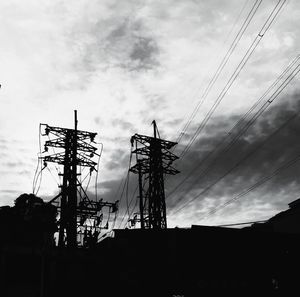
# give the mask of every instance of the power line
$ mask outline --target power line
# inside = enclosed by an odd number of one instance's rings
[[[125,193],[126,201],[127,203],[128,197],[128,191],[129,175],[129,170],[128,173],[126,180],[124,184],[123,191],[126,189]],[[123,222],[126,215],[126,209],[123,216],[118,228],[119,230]],[[122,199],[122,196],[121,197]]]
[[[38,156],[38,160],[37,165],[34,176],[33,181],[33,189],[32,193],[35,194],[35,191],[39,176],[41,174],[41,170],[38,174],[38,169],[41,161],[40,156],[42,154],[41,149],[41,123],[39,126],[39,153],[37,154]],[[41,167],[42,169],[42,165],[41,163]]]
[[[224,150],[224,152],[229,150],[237,141],[243,133],[244,134],[249,128],[258,118],[272,103],[281,93],[296,75],[299,73],[300,69],[300,64],[298,64],[295,68],[281,84],[275,91],[271,96],[260,108],[257,112],[248,122],[231,141]]]
[[[209,167],[205,169],[202,173],[202,174],[206,174],[222,155],[228,152],[237,142],[241,137],[244,133],[245,134],[248,130],[257,120],[264,112],[273,102],[285,88],[294,77],[299,73],[300,69],[300,64],[298,64],[295,68],[281,84],[273,93],[269,98],[258,110],[249,120],[238,132],[231,140],[220,152],[218,156],[210,163]]]
[[[272,90],[282,79],[295,65],[298,61],[299,63],[300,55],[297,55],[288,65],[285,69],[279,76],[268,88],[263,94],[252,106],[237,122],[231,129],[231,130],[226,134],[231,135],[236,128],[242,124],[245,120],[261,102]]]
[[[60,184],[56,179],[52,172],[51,171],[48,166],[46,167],[50,173],[51,176],[59,188]]]
[[[234,22],[234,24],[233,24],[231,29],[227,35],[224,41],[225,44],[226,42],[229,38],[231,34],[236,26],[239,20],[247,5],[249,1],[250,0],[246,0],[243,5],[239,12],[237,17]]]
[[[270,135],[261,143],[255,148],[247,154],[221,176],[211,184],[208,186],[195,196],[184,204],[178,209],[174,212],[173,213],[174,215],[183,209],[192,202],[199,198],[202,195],[207,192],[218,183],[234,170],[239,167],[241,163],[242,163],[255,153],[262,147],[273,137],[293,120],[298,116],[299,112],[292,116],[286,121],[276,130]],[[178,200],[177,203],[179,202]]]
[[[278,2],[269,15],[267,19],[261,28],[259,32],[253,41],[243,57],[227,82],[220,93],[208,112],[196,130],[194,134],[179,156],[182,160],[193,144],[198,136],[202,131],[213,114],[227,93],[250,58],[260,42],[274,21],[276,17],[286,1],[287,0],[279,0]]]
[[[203,159],[195,166],[192,169],[184,179],[178,184],[172,190],[168,195],[167,198],[174,194],[176,190],[188,180],[196,171],[206,161],[224,145],[226,140],[230,138],[230,142],[223,149],[208,165],[205,169],[201,171],[198,177],[202,176],[208,172],[221,156],[222,158],[223,153],[227,152],[237,141],[254,123],[266,108],[274,101],[292,79],[298,74],[300,65],[299,63],[300,55],[298,55],[287,67],[281,74],[264,93],[253,105],[237,122],[220,142],[216,146],[214,149],[207,153]],[[246,122],[245,121],[259,104],[263,100],[291,69],[293,69],[287,76],[277,89],[274,90],[272,94],[269,98],[249,120],[250,121]],[[238,133],[237,135],[231,138],[234,133],[243,123],[244,125]]]
[[[126,173],[126,175],[124,177],[121,181],[118,188],[116,196],[118,196],[118,194],[120,191],[120,190],[123,183],[123,188],[121,193],[120,195],[119,204],[120,206],[123,196],[123,195],[125,188],[126,183],[129,173],[129,169]],[[116,221],[119,215],[119,210],[120,212],[119,208],[121,207],[119,207],[116,213],[112,227],[112,229],[113,229],[116,223]]]
[[[129,162],[128,166],[126,178],[124,183],[121,195],[119,202],[120,207],[121,206],[121,202],[123,197],[124,190],[125,192],[125,194],[127,207],[128,210],[128,194],[129,178],[130,174],[129,176],[130,171],[129,170],[131,166],[132,156],[131,152],[130,154]],[[118,229],[120,229],[121,226],[126,215],[126,211],[125,211],[122,219],[119,225]],[[115,220],[117,220],[117,216],[118,218],[119,210],[118,213]],[[126,188],[126,192],[125,190]]]
[[[121,181],[119,185],[118,189],[116,193],[116,195],[117,197],[123,183],[123,186],[121,194],[119,200],[119,207],[117,211],[116,215],[114,219],[113,226],[114,227],[116,223],[116,221],[119,215],[119,208],[120,208],[123,197],[123,196],[125,189],[126,183],[128,182],[129,176],[129,170],[131,166],[132,155],[130,152],[128,168],[123,179]]]
[[[136,192],[138,188],[138,185],[137,185],[133,193],[130,201],[128,205],[127,206],[127,214],[128,218],[126,222],[126,224],[129,220],[137,205],[137,200],[138,202],[137,198],[135,204],[131,212],[129,210],[130,207],[133,201],[133,200],[135,197]],[[122,221],[122,223],[126,215],[126,213],[125,213]]]
[[[231,44],[225,55],[222,59],[213,76],[210,80],[205,90],[200,99],[182,130],[182,131],[176,141],[178,143],[180,142],[183,136],[188,128],[195,117],[199,109],[202,105],[204,101],[215,84],[234,51],[245,32],[258,9],[261,4],[262,0],[256,0],[246,17],[243,23]]]
[[[228,205],[232,203],[245,196],[255,189],[264,184],[271,179],[276,176],[282,171],[292,166],[297,162],[300,160],[300,155],[297,155],[296,157],[292,159],[280,166],[269,175],[264,177],[254,184],[245,190],[241,192],[233,198],[229,200],[220,206],[215,208],[208,213],[203,219],[208,217],[214,214]]]
[[[128,170],[126,177],[122,180],[124,181],[122,190],[119,201],[119,208],[120,209],[121,204],[123,197],[127,182],[128,182],[129,175],[129,171]],[[116,221],[119,215],[120,210],[119,209],[118,211],[118,212],[116,216]],[[120,229],[120,225],[119,223],[119,227]]]
[[[102,154],[103,150],[103,145],[104,144],[100,143],[101,147],[100,152],[98,158],[98,160],[96,170],[95,186],[95,193],[96,201],[98,201],[98,194],[97,187],[99,172],[99,167]]]
[[[137,198],[134,206],[130,214],[129,214],[127,222],[129,222],[131,217],[134,212],[134,211],[137,206],[138,199]],[[138,188],[138,184],[135,190],[132,198],[134,197],[136,192]],[[146,183],[146,179],[145,179],[142,186],[144,189],[144,187]],[[145,206],[146,200],[145,202],[144,200],[144,208]],[[131,206],[131,201],[130,204]],[[140,197],[139,198],[140,200]]]

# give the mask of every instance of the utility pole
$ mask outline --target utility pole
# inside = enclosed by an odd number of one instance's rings
[[[77,110],[74,110],[74,129],[70,129],[50,126],[46,124],[40,124],[45,127],[45,133],[41,136],[48,136],[49,138],[45,143],[45,153],[49,151],[49,147],[61,149],[59,153],[50,154],[40,157],[44,162],[45,167],[49,161],[63,166],[63,182],[61,186],[61,192],[48,203],[53,203],[60,197],[60,205],[58,209],[60,213],[59,226],[58,246],[63,247],[76,248],[78,244],[78,239],[79,233],[82,234],[81,229],[85,230],[86,235],[97,237],[101,228],[100,225],[103,219],[102,208],[107,207],[110,213],[117,212],[118,202],[113,203],[100,201],[93,201],[89,199],[87,194],[81,183],[78,179],[77,166],[85,167],[89,168],[89,172],[97,171],[96,167],[97,163],[92,158],[100,155],[96,153],[97,148],[93,145],[97,133],[78,130]],[[95,224],[87,224],[87,219]],[[55,137],[50,140],[50,136]]]
[[[140,207],[139,220],[141,224],[141,229],[153,229],[158,230],[167,228],[166,207],[165,200],[164,177],[167,174],[174,175],[180,172],[171,166],[171,163],[179,158],[169,150],[178,143],[160,139],[159,132],[155,121],[153,121],[153,137],[136,134],[131,137],[131,143],[135,148],[132,152],[136,157],[136,164],[130,168],[131,172],[138,174],[139,178]],[[144,194],[143,179],[148,182],[148,188],[145,195]]]

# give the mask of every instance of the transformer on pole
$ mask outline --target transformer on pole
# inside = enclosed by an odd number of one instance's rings
[[[169,150],[178,143],[160,139],[159,132],[155,121],[152,121],[154,132],[153,137],[136,134],[131,137],[131,143],[134,148],[132,152],[136,157],[136,164],[129,169],[132,172],[139,175],[139,191],[140,207],[139,218],[135,217],[135,221],[140,221],[142,229],[153,229],[158,230],[167,228],[166,209],[165,199],[164,178],[166,174],[174,175],[180,172],[171,166],[171,163],[179,158]],[[144,189],[143,183],[142,181],[143,179],[148,182],[148,188],[146,192]]]
[[[90,173],[97,170],[97,164],[92,157],[100,155],[96,153],[97,149],[93,144],[97,133],[82,131],[77,129],[77,110],[74,111],[75,119],[74,129],[70,129],[50,126],[46,124],[40,124],[45,127],[45,133],[41,136],[48,136],[49,138],[45,143],[45,153],[49,151],[48,147],[63,149],[58,153],[48,154],[44,156],[40,157],[44,162],[44,166],[47,166],[47,162],[52,162],[63,166],[63,182],[61,186],[61,192],[48,203],[53,203],[60,197],[60,204],[58,208],[60,212],[58,244],[61,248],[65,246],[72,248],[77,247],[78,241],[78,237],[80,234],[85,236],[83,242],[91,242],[91,240],[97,241],[101,223],[103,218],[102,207],[109,207],[109,213],[117,212],[117,202],[113,203],[107,202],[90,200],[86,192],[78,178],[77,167],[79,166],[88,168]],[[49,134],[56,138],[50,140]]]

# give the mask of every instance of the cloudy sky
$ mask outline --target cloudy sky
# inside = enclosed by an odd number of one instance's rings
[[[0,193],[1,205],[13,204],[13,200],[23,192],[31,193],[39,146],[39,123],[46,123],[54,126],[73,127],[73,110],[78,109],[79,129],[98,133],[98,140],[104,147],[101,159],[97,191],[106,200],[113,201],[120,198],[117,190],[128,168],[130,149],[130,137],[135,133],[151,135],[153,118],[157,121],[161,137],[175,142],[199,101],[203,102],[175,150],[176,154],[180,155],[217,99],[254,40],[258,37],[259,43],[236,78],[187,152],[175,165],[182,173],[167,179],[166,186],[169,226],[189,226],[193,224],[221,224],[265,219],[288,207],[288,203],[299,197],[300,185],[299,181],[300,161],[282,170],[271,179],[213,215],[206,217],[210,211],[232,199],[295,158],[299,152],[300,116],[293,116],[300,111],[299,77],[295,77],[282,92],[228,150],[224,150],[207,160],[206,156],[223,140],[228,144],[233,135],[228,133],[239,119],[244,115],[300,52],[300,1],[256,0],[184,0],[180,1],[162,0],[125,1],[85,0],[74,1],[54,0],[1,0],[0,5],[0,64],[0,158],[1,170]],[[202,95],[253,6],[256,10],[249,25],[237,43],[225,66],[207,95]],[[49,166],[51,172],[44,170],[39,195],[47,200],[58,192],[56,169]],[[271,26],[261,34],[260,30],[278,1],[283,6]],[[133,175],[130,179],[129,196],[133,195],[137,177]],[[126,203],[122,201],[120,218]],[[93,181],[89,191],[94,192]],[[265,96],[261,105],[270,98]],[[181,186],[171,191],[185,179]],[[237,167],[225,175],[233,166]]]

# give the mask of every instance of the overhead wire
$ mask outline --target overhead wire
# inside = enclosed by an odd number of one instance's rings
[[[35,174],[35,179],[33,183],[33,194],[37,195],[39,191],[41,186],[43,170],[46,168],[46,165],[43,167],[42,161],[38,162],[37,171],[40,163],[40,165],[41,167],[39,172],[36,176]],[[42,153],[41,148],[41,125],[40,123],[39,130],[39,155],[38,160],[40,160],[40,157]],[[37,184],[39,181],[39,185],[37,187]],[[37,191],[36,189],[37,188]]]
[[[210,168],[214,165],[219,157],[220,155],[221,157],[223,152],[224,153],[227,149],[228,151],[228,145],[213,161],[213,162],[209,164],[209,167],[205,168],[201,173],[201,175],[203,175],[208,172]],[[264,105],[263,106],[261,111],[261,109],[254,115],[250,122],[251,122],[251,126],[257,119],[259,117],[257,116],[262,114],[262,110],[264,111],[266,109]],[[280,94],[277,90],[281,88],[282,84],[273,94],[273,95],[276,94],[275,98],[274,99]],[[215,181],[209,188],[214,185],[223,178],[222,176]],[[250,127],[249,122],[246,125],[247,129],[244,129],[243,132],[244,134],[249,127]],[[299,73],[300,69],[298,69],[297,68],[299,68],[299,65],[296,67],[297,70],[296,74],[293,75],[292,78],[297,74]],[[275,100],[268,101],[270,100],[266,101],[270,104]],[[230,143],[230,147],[234,146],[232,145],[234,144]],[[177,202],[178,204],[178,202],[183,199],[179,199]],[[240,132],[239,137],[243,134],[241,133]],[[238,141],[236,140],[238,139],[234,139],[234,142]],[[193,184],[190,188],[190,189],[193,188]],[[281,92],[283,89],[283,88],[279,91]],[[287,79],[283,82],[285,83]],[[226,176],[229,172],[228,173],[224,175]],[[201,194],[203,194],[202,191]],[[285,86],[287,85],[286,83]],[[272,96],[271,97],[272,99]]]
[[[172,213],[173,215],[177,213],[186,207],[201,196],[207,192],[218,183],[222,180],[233,171],[237,168],[246,160],[264,146],[267,142],[284,128],[299,115],[299,110],[298,112],[294,114],[277,129],[263,141],[252,150],[249,152],[241,159],[236,163],[216,180],[208,186],[206,187],[199,193],[182,205],[182,206]]]
[[[134,198],[135,198],[135,195],[138,188],[138,184],[135,188],[135,189],[130,200],[130,202],[127,202],[127,208],[126,212],[125,212],[121,222],[120,226],[122,226],[122,224],[127,214],[128,218],[125,224],[126,226],[126,224],[130,218],[130,217],[132,213],[131,211],[131,214],[129,210]],[[128,199],[128,193],[127,195],[127,201]]]
[[[98,187],[97,184],[98,184],[99,168],[101,158],[103,151],[103,145],[104,144],[100,143],[101,147],[99,155],[98,154],[98,159],[96,172],[95,185],[95,197],[97,202],[98,200],[98,190],[97,192]]]
[[[187,144],[182,151],[179,157],[182,159],[187,153],[199,135],[202,131],[213,114],[227,93],[250,58],[262,39],[274,21],[279,12],[287,0],[279,0],[271,12],[248,49],[241,60],[218,96],[200,124]]]
[[[123,187],[119,200],[119,208],[120,208],[122,200],[124,195],[123,196],[125,189],[125,188],[129,181],[129,174],[130,170],[129,172],[131,165],[132,157],[132,153],[130,153],[128,168],[126,172],[126,174],[125,179],[124,177],[119,186],[119,189],[122,184],[122,181],[124,181]],[[117,220],[119,213],[119,209],[117,212],[116,219],[114,220]],[[119,224],[119,228],[120,226],[122,224]],[[114,223],[115,225],[115,222]]]
[[[125,187],[126,181],[128,177],[128,172],[126,172],[126,174],[122,180],[121,181],[117,190],[116,195],[118,197],[119,197],[119,193],[121,189],[122,184],[123,184],[123,188],[121,194],[120,193],[119,205],[120,207],[120,202],[122,199],[123,194]],[[116,212],[113,223],[112,229],[113,229],[116,223],[117,217],[118,219],[119,211],[119,206],[118,209]]]
[[[33,188],[32,193],[35,194],[36,183],[38,171],[39,166],[41,161],[40,157],[41,153],[41,123],[39,126],[39,138],[38,136],[39,142],[39,153],[37,154],[38,158],[37,165],[33,179],[33,183],[32,186]]]
[[[57,180],[51,171],[48,166],[46,167],[50,174],[53,179],[59,188],[60,184],[58,180],[57,182]]]
[[[124,191],[125,192],[125,196],[126,198],[126,193],[125,189],[127,188],[127,185],[129,181],[129,170],[127,176],[127,177],[124,184],[122,192],[120,199],[120,203],[121,202],[123,195]],[[121,220],[120,224],[119,224],[118,228],[119,230],[123,222],[124,218],[126,214],[126,209],[123,216],[123,218]],[[121,204],[122,203],[118,204],[121,205]]]
[[[138,199],[137,198],[134,206],[130,214],[128,212],[128,220],[126,221],[129,221],[133,214],[135,210],[135,209],[137,206]],[[136,186],[138,187],[136,187],[131,200],[133,199],[137,190],[139,185]],[[145,178],[142,186],[142,188],[144,188],[146,183],[146,179]],[[144,207],[142,208],[145,208],[145,202],[146,202],[144,199]],[[140,197],[139,198],[140,200]]]
[[[287,162],[286,162],[277,168],[269,175],[265,176],[251,186],[245,190],[244,190],[217,208],[215,208],[208,213],[203,219],[207,218],[211,216],[220,210],[224,208],[230,204],[245,196],[251,192],[252,191],[264,184],[276,176],[284,170],[292,166],[297,162],[300,160],[300,155],[299,153],[296,157],[291,159]]]
[[[224,152],[228,151],[237,141],[254,123],[266,108],[267,107],[263,106],[246,122],[245,121],[251,114],[255,109],[279,83],[283,79],[286,74],[287,77],[281,84],[272,94],[266,102],[268,106],[273,102],[275,98],[279,95],[290,81],[299,73],[299,68],[300,54],[292,60],[292,61],[280,75],[263,94],[251,107],[236,123],[225,135],[217,145],[202,158],[200,162],[195,165],[192,169],[181,182],[176,185],[167,195],[167,199],[175,193],[177,189],[185,183],[198,169],[203,164],[224,145],[227,146],[220,152],[218,154],[198,176],[198,178],[208,172],[217,161],[221,156],[222,158]],[[237,135],[232,138],[232,136],[239,127],[240,129]],[[231,138],[230,142],[226,145],[225,141]],[[288,74],[289,70],[291,72]],[[244,126],[240,128],[243,124]],[[274,98],[271,100],[269,99]]]
[[[222,59],[220,63],[209,82],[200,99],[182,130],[177,139],[176,142],[179,143],[192,122],[203,103],[209,94],[226,65],[234,51],[244,34],[262,2],[262,0],[256,0],[250,10],[236,35],[227,51],[225,55]]]
[[[263,94],[251,107],[237,122],[231,129],[228,133],[228,135],[232,134],[235,129],[242,124],[245,120],[261,102],[269,93],[281,80],[295,65],[300,59],[300,55],[297,55],[288,65],[285,69],[279,76],[268,88]]]
[[[59,177],[60,177],[60,173],[61,173],[57,165],[54,165]],[[53,146],[51,147],[54,155],[56,154],[54,147]],[[48,136],[48,140],[50,141],[50,137],[51,136],[47,135]]]
[[[295,68],[293,70],[284,80],[279,86],[272,94],[267,101],[265,101],[262,105],[244,125],[238,132],[223,149],[219,152],[218,156],[214,159],[206,169],[202,171],[202,175],[207,173],[213,165],[217,163],[217,161],[222,155],[230,150],[237,142],[241,137],[241,136],[247,132],[247,131],[257,120],[266,110],[280,94],[295,76],[299,73],[300,69],[300,64],[297,64]],[[231,132],[233,131],[232,129]],[[229,134],[230,136],[230,131]]]
[[[249,1],[250,0],[245,0],[245,1],[238,14],[238,15],[235,20],[233,24],[224,41],[224,43],[226,43],[232,33],[238,22],[247,5]]]

